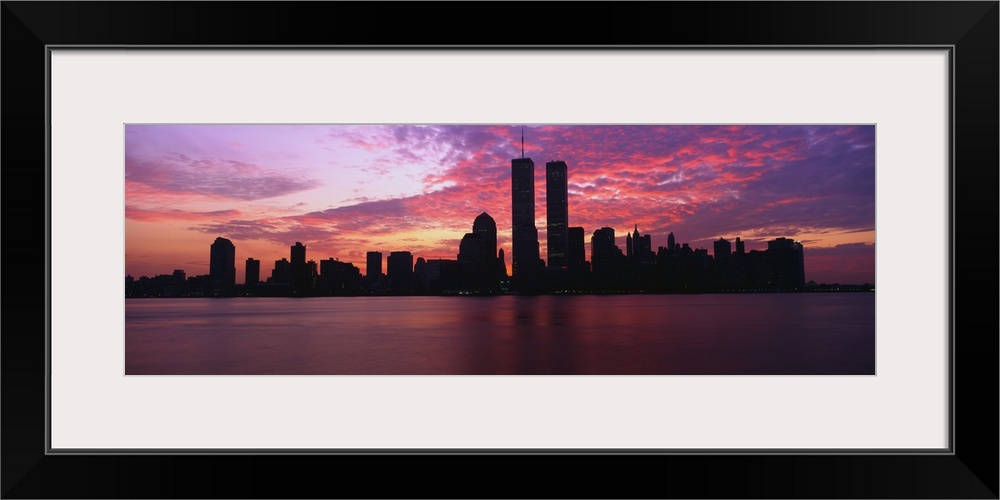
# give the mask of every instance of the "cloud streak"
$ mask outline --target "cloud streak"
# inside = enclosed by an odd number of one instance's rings
[[[152,191],[167,194],[195,195],[213,198],[243,201],[253,201],[287,195],[318,187],[314,179],[301,179],[295,176],[266,169],[254,164],[235,160],[200,158],[192,158],[184,154],[175,153],[152,159],[143,159],[126,156],[125,171],[126,182],[143,185]]]

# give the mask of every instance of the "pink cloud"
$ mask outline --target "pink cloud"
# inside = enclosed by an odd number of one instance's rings
[[[255,164],[232,160],[189,157],[183,154],[171,154],[160,157],[149,159],[126,156],[125,171],[126,182],[145,186],[150,193],[197,195],[212,198],[249,201],[276,197],[315,188],[317,181],[292,174],[267,169]]]

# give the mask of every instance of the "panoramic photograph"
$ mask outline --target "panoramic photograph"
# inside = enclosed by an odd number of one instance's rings
[[[876,127],[871,124],[708,125],[576,125],[528,124],[125,124],[124,373],[132,375],[876,375]]]

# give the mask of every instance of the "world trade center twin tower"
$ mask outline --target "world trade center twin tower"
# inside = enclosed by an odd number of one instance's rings
[[[545,264],[540,260],[537,228],[535,224],[534,165],[532,158],[524,157],[522,136],[522,156],[511,161],[512,196],[512,236],[513,254],[512,273],[515,287],[524,289],[533,287],[544,270]],[[565,161],[551,161],[546,163],[547,259],[549,267],[562,268],[567,267],[568,237],[568,200],[567,167]]]

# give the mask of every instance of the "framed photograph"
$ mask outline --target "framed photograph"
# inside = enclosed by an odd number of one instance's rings
[[[876,125],[688,125],[304,124],[128,124],[124,126],[125,185],[125,375],[492,375],[503,376],[806,375],[876,375]],[[514,53],[526,64],[554,64],[556,59]],[[927,233],[936,204],[920,197]],[[350,63],[323,54],[313,65],[343,67]],[[685,65],[654,55],[645,67]],[[558,153],[561,160],[533,162]],[[946,96],[939,77],[935,93]]]
[[[998,498],[997,453],[996,422],[996,314],[956,305],[959,290],[995,298],[993,259],[980,259],[974,275],[956,259],[972,237],[957,220],[993,227],[997,220],[997,2],[964,3],[582,4],[583,25],[624,30],[611,47],[591,30],[568,46],[493,39],[484,33],[508,33],[510,22],[490,19],[455,45],[442,45],[415,20],[435,18],[440,7],[368,4],[114,4],[9,2],[3,8],[6,104],[44,96],[37,106],[5,106],[5,166],[24,164],[45,190],[44,226],[31,217],[21,241],[46,241],[45,259],[23,269],[45,269],[42,329],[4,334],[4,496],[300,497],[325,483],[290,485],[276,474],[241,484],[247,468],[274,471],[320,465],[344,471],[344,486],[320,496],[443,496],[458,493],[444,484],[420,485],[426,459],[482,485],[544,459],[527,477],[544,485],[528,494],[522,484],[499,484],[481,496],[888,497]],[[573,488],[540,472],[563,463],[592,480]],[[374,486],[360,476],[373,465],[402,481]],[[623,473],[649,476],[622,489]],[[691,18],[715,20],[693,32]],[[21,295],[7,306],[29,310]]]

